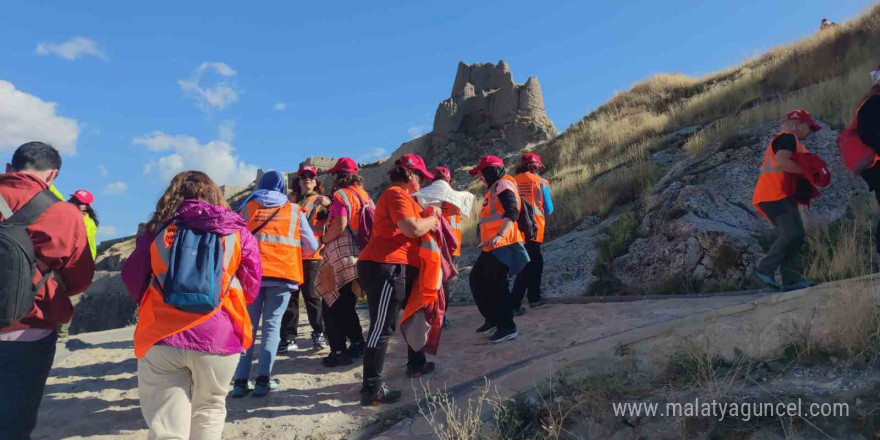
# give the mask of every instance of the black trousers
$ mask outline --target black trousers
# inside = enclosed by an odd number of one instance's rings
[[[777,268],[781,269],[783,285],[787,286],[798,282],[804,279],[800,252],[805,240],[805,231],[800,213],[795,202],[787,198],[777,201],[760,203],[760,207],[770,218],[775,227],[776,239],[764,258],[759,261],[757,269],[762,274],[774,276]]]
[[[475,261],[469,277],[469,283],[473,297],[482,316],[491,323],[506,329],[516,329],[513,317],[513,304],[514,299],[509,289],[509,270],[504,264],[489,252],[482,252]]]
[[[541,284],[544,265],[544,261],[541,249],[541,243],[530,241],[525,242],[525,248],[529,256],[530,260],[524,268],[515,278],[513,290],[513,299],[514,309],[518,309],[527,291],[529,304],[533,304],[541,300]]]
[[[0,394],[0,438],[14,440],[30,440],[32,430],[36,427],[38,411],[44,392],[46,382],[55,356],[57,335],[54,332],[45,338],[35,341],[0,342],[0,386],[3,390]]]
[[[298,328],[300,312],[299,307],[299,298],[302,296],[306,309],[308,320],[314,333],[324,334],[325,330],[323,319],[322,299],[315,289],[315,283],[321,262],[321,260],[303,260],[303,269],[304,281],[298,292],[293,292],[282,319],[281,326],[281,339],[286,340],[292,340],[298,336]]]
[[[861,176],[866,182],[871,192],[872,190],[879,205],[880,203],[880,164],[862,171]],[[879,222],[875,230],[875,252],[880,253],[880,224]]]
[[[371,391],[383,383],[382,374],[389,339],[396,331],[400,310],[404,308],[411,288],[418,275],[418,269],[412,266],[397,264],[387,264],[359,259],[357,268],[359,280],[367,295],[370,315],[370,325],[364,354],[363,381],[364,391]],[[426,361],[424,351],[416,352],[408,347],[408,364],[417,367],[423,366]]]
[[[444,311],[448,311],[449,301],[449,282],[443,282],[444,304]],[[452,257],[452,262],[455,267],[458,268],[458,261],[461,257]]]
[[[334,302],[333,307],[328,307],[326,303],[322,301],[323,313],[328,344],[332,352],[337,353],[346,350],[346,339],[350,340],[352,344],[361,343],[364,341],[361,324],[355,308],[357,302],[357,298],[352,289],[352,284],[348,283],[339,290],[340,297]]]

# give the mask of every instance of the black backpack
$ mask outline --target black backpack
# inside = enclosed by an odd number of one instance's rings
[[[529,202],[524,199],[521,199],[522,203],[522,208],[520,209],[517,221],[517,225],[519,229],[524,235],[526,240],[533,240],[537,238],[538,228],[535,215],[535,207]]]
[[[33,307],[36,293],[47,280],[51,273],[46,273],[37,285],[33,285],[33,278],[36,268],[36,263],[33,242],[25,229],[53,204],[60,201],[51,191],[45,190],[40,192],[19,210],[13,214],[7,202],[0,195],[0,213],[5,220],[0,223],[0,280],[4,280],[0,284],[0,328],[7,327],[28,315]]]

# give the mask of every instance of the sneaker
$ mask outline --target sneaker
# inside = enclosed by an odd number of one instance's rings
[[[329,368],[332,368],[340,366],[351,365],[353,361],[348,353],[344,352],[336,353],[331,352],[328,356],[322,359],[322,365]]]
[[[495,333],[489,340],[492,343],[497,343],[505,341],[512,340],[517,338],[519,334],[517,328],[509,329],[505,329],[499,328]]]
[[[239,398],[243,397],[250,391],[249,382],[247,379],[236,379],[234,382],[233,389],[231,393],[231,397],[235,398]]]
[[[280,381],[277,379],[271,379],[266,376],[259,376],[256,380],[252,396],[255,397],[262,397],[266,396],[269,392],[271,390],[280,388]]]
[[[476,333],[485,334],[483,335],[488,334],[493,332],[497,330],[497,326],[496,326],[488,321],[485,321],[483,325],[476,329]]]
[[[514,309],[514,313],[513,311],[514,316],[522,316],[526,314],[527,313],[527,309],[523,306],[519,306],[518,308]]]
[[[545,300],[542,299],[535,302],[530,302],[529,304],[529,308],[532,309],[538,309],[543,307],[547,305],[546,304]]]
[[[418,378],[430,373],[435,370],[435,362],[427,362],[420,367],[415,367],[411,365],[406,365],[406,373],[407,377],[414,378]]]
[[[364,346],[364,341],[360,341],[356,343],[351,343],[348,348],[348,353],[351,358],[360,358],[363,356]]]
[[[318,351],[316,350],[321,350],[326,347],[326,339],[323,333],[312,332],[312,349]]]
[[[388,404],[396,402],[402,397],[401,391],[389,389],[384,383],[372,390],[365,388],[361,389],[361,405],[367,406],[369,405]]]
[[[448,328],[451,324],[449,320],[445,317],[444,316],[442,327],[441,329],[444,330]]]
[[[281,354],[286,353],[289,351],[290,345],[290,341],[289,341],[285,339],[281,339],[279,343],[277,350],[277,353]]]
[[[780,287],[776,282],[774,277],[764,274],[755,271],[755,277],[768,288],[779,291]]]

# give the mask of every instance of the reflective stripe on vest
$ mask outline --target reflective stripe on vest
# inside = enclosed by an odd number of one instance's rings
[[[764,154],[759,177],[755,187],[752,202],[758,212],[766,218],[767,216],[760,207],[759,204],[765,202],[771,202],[784,199],[789,196],[783,191],[784,172],[777,169],[775,165],[775,155],[773,152],[773,142],[781,136],[785,134],[790,134],[796,137],[796,153],[808,153],[807,149],[793,133],[783,132],[773,137],[768,145]]]
[[[360,215],[360,211],[363,207],[357,194],[353,196],[354,200],[351,199],[348,193],[350,191],[359,191],[359,189],[355,187],[348,187],[337,190],[335,194],[338,195],[346,207],[348,214],[349,221],[348,224],[348,229],[356,236],[359,232],[357,228],[359,228]],[[359,194],[368,204],[370,199],[368,195]],[[352,209],[353,201],[357,201],[358,209]]]
[[[322,196],[314,194],[307,197],[302,206],[309,224],[312,230],[314,236],[319,242],[323,236],[325,231],[326,220],[318,220],[317,215],[320,207],[317,203],[318,198]],[[312,260],[318,260],[322,259],[320,251],[316,251],[307,259]]]
[[[262,262],[263,276],[291,281],[302,284],[303,280],[301,238],[299,224],[301,210],[300,206],[289,202],[279,208],[264,208],[256,202],[249,202],[248,211],[252,214],[247,220],[249,229],[256,230],[277,209],[281,210],[267,224],[254,235],[258,242]]]
[[[493,238],[499,231],[503,223],[504,216],[503,209],[496,193],[499,179],[487,192],[484,198],[479,227],[481,241],[485,242]],[[508,229],[497,245],[483,247],[483,251],[489,251],[514,244],[523,242],[524,238],[515,221],[514,225]],[[508,175],[506,175],[501,178],[507,180],[513,183],[513,191],[517,201],[519,209],[522,209],[522,202],[517,188],[515,179]]]

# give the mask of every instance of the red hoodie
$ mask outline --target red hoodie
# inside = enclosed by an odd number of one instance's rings
[[[73,315],[73,309],[69,297],[85,291],[91,283],[94,273],[94,262],[89,249],[82,215],[74,205],[60,201],[49,208],[26,229],[34,244],[35,258],[56,272],[55,276],[62,280],[64,287],[60,287],[55,278],[50,278],[37,293],[34,307],[29,315],[11,327],[0,329],[0,331],[33,328],[53,329],[60,323],[69,322]],[[23,173],[0,174],[0,194],[9,205],[12,211],[16,212],[40,191],[47,189],[47,184],[37,177]],[[34,277],[35,284],[43,277],[38,269]]]

